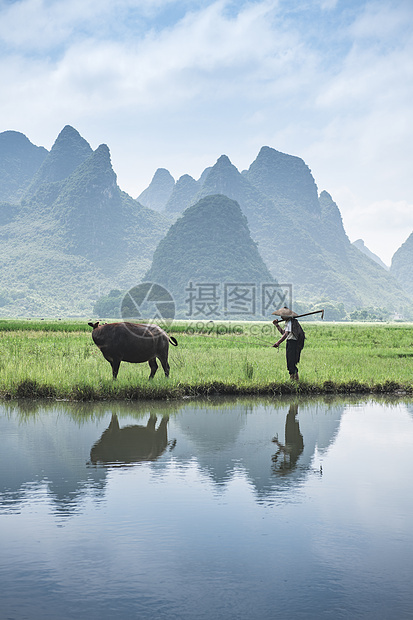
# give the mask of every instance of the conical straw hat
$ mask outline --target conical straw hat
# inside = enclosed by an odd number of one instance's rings
[[[274,315],[278,315],[282,317],[283,318],[293,318],[298,316],[298,314],[286,307],[284,307],[272,313]]]

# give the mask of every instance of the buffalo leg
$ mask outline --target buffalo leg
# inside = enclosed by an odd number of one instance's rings
[[[120,365],[120,360],[110,360],[110,361],[112,368],[113,379],[117,379],[117,377]]]
[[[153,359],[148,360],[149,365],[151,369],[151,373],[150,374],[149,379],[152,379],[154,376],[158,368],[158,365],[155,358],[151,358]]]
[[[169,377],[170,368],[167,358],[159,357],[161,358],[159,358],[163,368],[166,377]]]
[[[150,417],[147,423],[147,428],[152,431],[155,431],[155,427],[156,425],[157,419],[156,415],[152,414],[150,414]]]

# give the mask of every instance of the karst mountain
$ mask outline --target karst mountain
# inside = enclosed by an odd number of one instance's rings
[[[175,300],[180,316],[186,313],[193,315],[198,313],[202,316],[211,316],[218,317],[248,315],[251,319],[256,311],[256,297],[263,284],[269,284],[275,281],[258,251],[257,245],[252,239],[246,218],[237,202],[221,194],[203,197],[194,205],[186,209],[181,217],[172,225],[167,234],[160,242],[154,254],[151,268],[145,276],[145,280],[158,283],[167,288]]]
[[[343,303],[346,308],[368,306],[409,308],[411,296],[401,282],[373,259],[350,242],[344,228],[339,208],[327,191],[319,192],[309,168],[302,159],[279,152],[269,147],[263,147],[249,169],[239,172],[226,155],[221,156],[214,165],[206,170],[198,181],[191,179],[191,190],[180,203],[183,211],[204,196],[222,194],[237,201],[247,219],[252,238],[258,243],[258,249],[273,277],[280,282],[292,284],[295,300],[331,300],[337,303]],[[164,204],[164,212],[173,201],[175,214],[179,203],[173,198],[178,191],[178,180]]]
[[[136,200],[121,190],[111,163],[109,147],[103,144],[94,150],[72,126],[65,126],[50,151],[34,144],[18,131],[0,132],[0,316],[90,316],[96,300],[113,290],[124,291],[148,278],[156,280],[179,296],[189,282],[213,280],[225,283],[232,279],[258,285],[264,280],[291,286],[294,302],[306,305],[322,302],[340,305],[348,311],[358,307],[375,306],[406,315],[412,308],[411,236],[396,253],[389,271],[349,240],[344,229],[339,208],[327,191],[319,191],[308,165],[301,159],[264,146],[247,170],[239,171],[224,154],[196,179],[185,173],[176,182],[167,169],[159,167],[148,187]]]

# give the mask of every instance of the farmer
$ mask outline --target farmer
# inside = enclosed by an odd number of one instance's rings
[[[297,364],[299,363],[301,351],[304,345],[305,334],[300,324],[296,318],[298,314],[289,309],[284,307],[272,313],[281,317],[280,319],[275,319],[273,323],[282,335],[280,339],[272,346],[278,348],[283,341],[287,339],[286,348],[286,356],[287,368],[290,375],[290,379],[297,382],[299,379]],[[282,320],[286,322],[283,330],[279,324]]]

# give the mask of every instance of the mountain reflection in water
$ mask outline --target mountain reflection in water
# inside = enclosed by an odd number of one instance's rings
[[[413,407],[411,403],[324,399],[251,399],[199,401],[79,404],[20,401],[0,404],[0,549],[0,605],[4,618],[113,620],[150,620],[237,620],[285,618],[411,618],[413,561],[413,501],[409,486],[413,468]]]
[[[157,461],[156,471],[159,476],[170,467],[171,458],[178,471],[196,463],[199,468],[221,491],[241,470],[251,483],[258,497],[268,499],[277,488],[297,484],[313,467],[312,462],[315,452],[321,454],[335,437],[344,408],[344,404],[304,403],[245,402],[241,400],[204,403],[176,403],[167,405],[160,403],[130,406],[50,404],[5,404],[0,420],[3,448],[0,454],[0,505],[16,509],[36,488],[45,490],[59,514],[70,514],[81,506],[84,496],[102,497],[110,467]],[[281,481],[276,478],[280,475],[289,479]],[[173,439],[168,443],[168,428]],[[143,419],[143,424],[133,423]],[[156,429],[158,413],[160,420]]]

